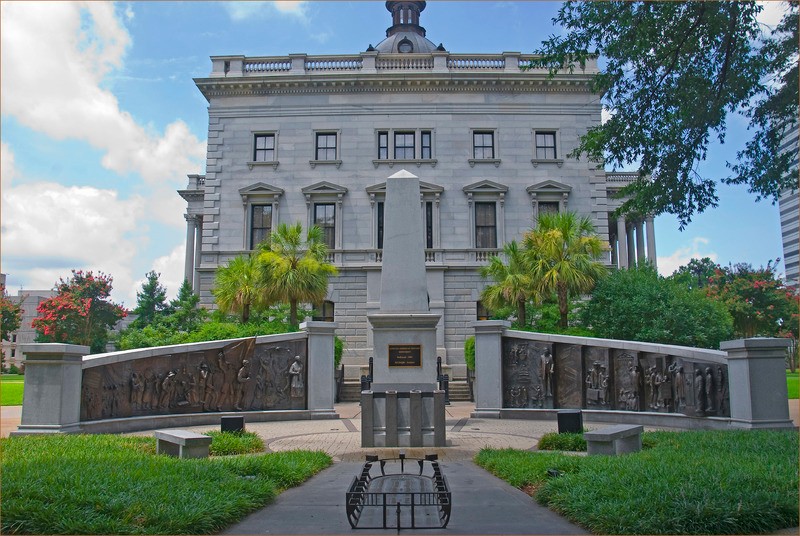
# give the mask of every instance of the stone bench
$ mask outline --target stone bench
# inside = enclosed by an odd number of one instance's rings
[[[157,440],[157,454],[164,454],[181,458],[204,458],[209,456],[209,448],[212,441],[212,437],[184,430],[176,430],[161,430],[155,431],[155,436]]]
[[[641,435],[643,431],[643,426],[639,425],[623,425],[625,424],[606,427],[598,430],[589,431],[584,433],[584,438],[587,442],[587,453],[590,455],[617,455],[641,451],[642,446]]]

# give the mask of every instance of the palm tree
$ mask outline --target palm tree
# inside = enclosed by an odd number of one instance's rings
[[[290,225],[282,222],[259,247],[259,259],[262,265],[262,274],[268,294],[276,299],[290,304],[290,324],[297,327],[297,308],[299,302],[314,303],[322,301],[326,296],[329,276],[338,274],[336,268],[326,261],[328,252],[321,229],[317,226],[311,226],[304,241],[302,237],[303,231],[301,223]]]
[[[219,309],[224,313],[234,312],[240,314],[242,323],[247,323],[252,307],[260,308],[269,304],[269,296],[265,290],[262,270],[257,256],[251,255],[242,255],[231,260],[226,266],[222,266],[217,269],[215,286],[212,292],[215,297]]]
[[[531,274],[524,251],[520,249],[516,241],[504,244],[503,253],[507,261],[506,265],[500,256],[492,256],[488,265],[482,266],[479,271],[480,275],[485,278],[490,278],[496,282],[485,287],[481,294],[481,300],[488,309],[494,309],[511,306],[516,307],[518,322],[523,329],[526,325],[526,302],[536,294],[532,283]]]
[[[560,316],[559,326],[565,329],[568,325],[569,295],[589,292],[594,286],[597,280],[605,275],[607,269],[598,259],[603,252],[608,250],[608,245],[597,236],[593,225],[587,217],[578,217],[574,212],[543,214],[538,218],[537,227],[526,233],[523,239],[523,245],[531,271],[534,287],[543,295],[556,293]]]

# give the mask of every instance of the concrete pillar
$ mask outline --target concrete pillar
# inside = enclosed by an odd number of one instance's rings
[[[749,429],[760,428],[794,428],[789,416],[788,397],[785,372],[786,349],[789,345],[789,340],[780,338],[753,338],[721,342],[720,348],[728,353],[729,392],[732,426]]]
[[[82,358],[90,353],[90,348],[86,346],[56,343],[36,343],[21,346],[21,350],[26,356],[25,360],[24,395],[20,426],[13,435],[44,433],[57,433],[80,432],[80,408],[82,373]]]
[[[502,335],[510,326],[510,322],[493,320],[494,321],[479,321],[472,323],[475,330],[475,371],[476,377],[475,400],[475,410],[472,416],[476,418],[485,417],[498,418],[502,404]]]
[[[635,228],[636,236],[637,262],[639,266],[643,265],[646,259],[645,250],[644,225],[644,221],[638,220]]]
[[[370,448],[375,446],[374,433],[375,420],[374,395],[372,391],[361,391],[361,398],[362,425],[361,434],[361,448]]]
[[[627,256],[628,260],[628,266],[632,267],[636,265],[636,258],[634,228],[633,224],[628,228],[626,228]]]
[[[185,273],[184,277],[190,284],[193,282],[194,266],[195,229],[195,216],[187,214],[184,215],[187,223],[185,262]]]
[[[646,229],[647,251],[647,259],[654,268],[657,268],[656,244],[654,226],[654,217],[648,216],[645,220]]]
[[[198,269],[201,263],[202,243],[202,233],[203,235],[202,224],[203,221],[202,216],[197,216],[195,220],[195,254],[192,287],[195,293],[200,294],[200,274]]]
[[[617,220],[617,228],[618,246],[617,248],[619,261],[618,266],[619,269],[625,269],[629,267],[628,256],[628,246],[626,225],[626,221],[624,217],[620,216]]]
[[[335,322],[307,321],[301,324],[299,328],[308,334],[307,371],[308,380],[307,397],[307,409],[311,411],[329,414],[334,412],[335,387],[334,372],[334,338],[337,325]]]

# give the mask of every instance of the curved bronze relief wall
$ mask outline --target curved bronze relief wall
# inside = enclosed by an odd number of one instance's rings
[[[256,344],[254,338],[233,342],[221,348],[147,357],[84,369],[82,382],[81,405],[81,421],[138,416],[225,411],[306,409],[307,355],[305,339],[274,344]]]

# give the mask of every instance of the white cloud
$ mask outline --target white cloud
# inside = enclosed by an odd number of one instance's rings
[[[151,268],[160,274],[159,280],[162,285],[166,287],[168,299],[175,299],[184,280],[185,254],[185,242],[175,247],[168,255],[156,258]],[[144,278],[136,284],[137,290],[141,288]]]
[[[300,21],[307,22],[307,11],[308,1],[286,0],[280,0],[278,1],[240,1],[224,2],[223,5],[230,18],[234,21],[239,22],[257,18],[264,18],[276,13],[297,17]]]
[[[101,2],[3,2],[0,6],[2,10],[2,57],[0,63],[2,78],[0,89],[3,113],[16,117],[22,125],[57,139],[80,139],[103,151],[102,166],[121,174],[138,173],[148,184],[169,184],[173,189],[183,186],[186,174],[200,172],[205,155],[205,143],[192,134],[184,121],[177,120],[167,126],[162,134],[148,132],[127,112],[121,109],[115,95],[103,87],[103,78],[113,70],[121,68],[130,37],[111,3]]]
[[[23,184],[10,188],[4,188],[2,199],[3,224],[2,229],[3,254],[5,267],[15,279],[23,282],[26,288],[51,288],[60,277],[67,277],[71,268],[100,271],[114,276],[115,299],[124,301],[130,306],[129,292],[134,282],[132,266],[138,253],[146,242],[146,238],[139,233],[136,222],[143,216],[145,205],[143,198],[120,199],[115,191],[90,187],[66,186],[53,183],[41,182]]]
[[[770,29],[774,29],[781,20],[787,9],[787,3],[785,2],[765,1],[767,2],[756,2],[764,8],[757,17],[757,21],[770,27]]]
[[[670,276],[680,267],[687,264],[691,259],[709,257],[712,261],[716,262],[718,257],[717,253],[708,250],[709,240],[703,237],[694,237],[689,245],[677,249],[670,255],[666,257],[659,256],[657,259],[658,272],[664,276]]]

